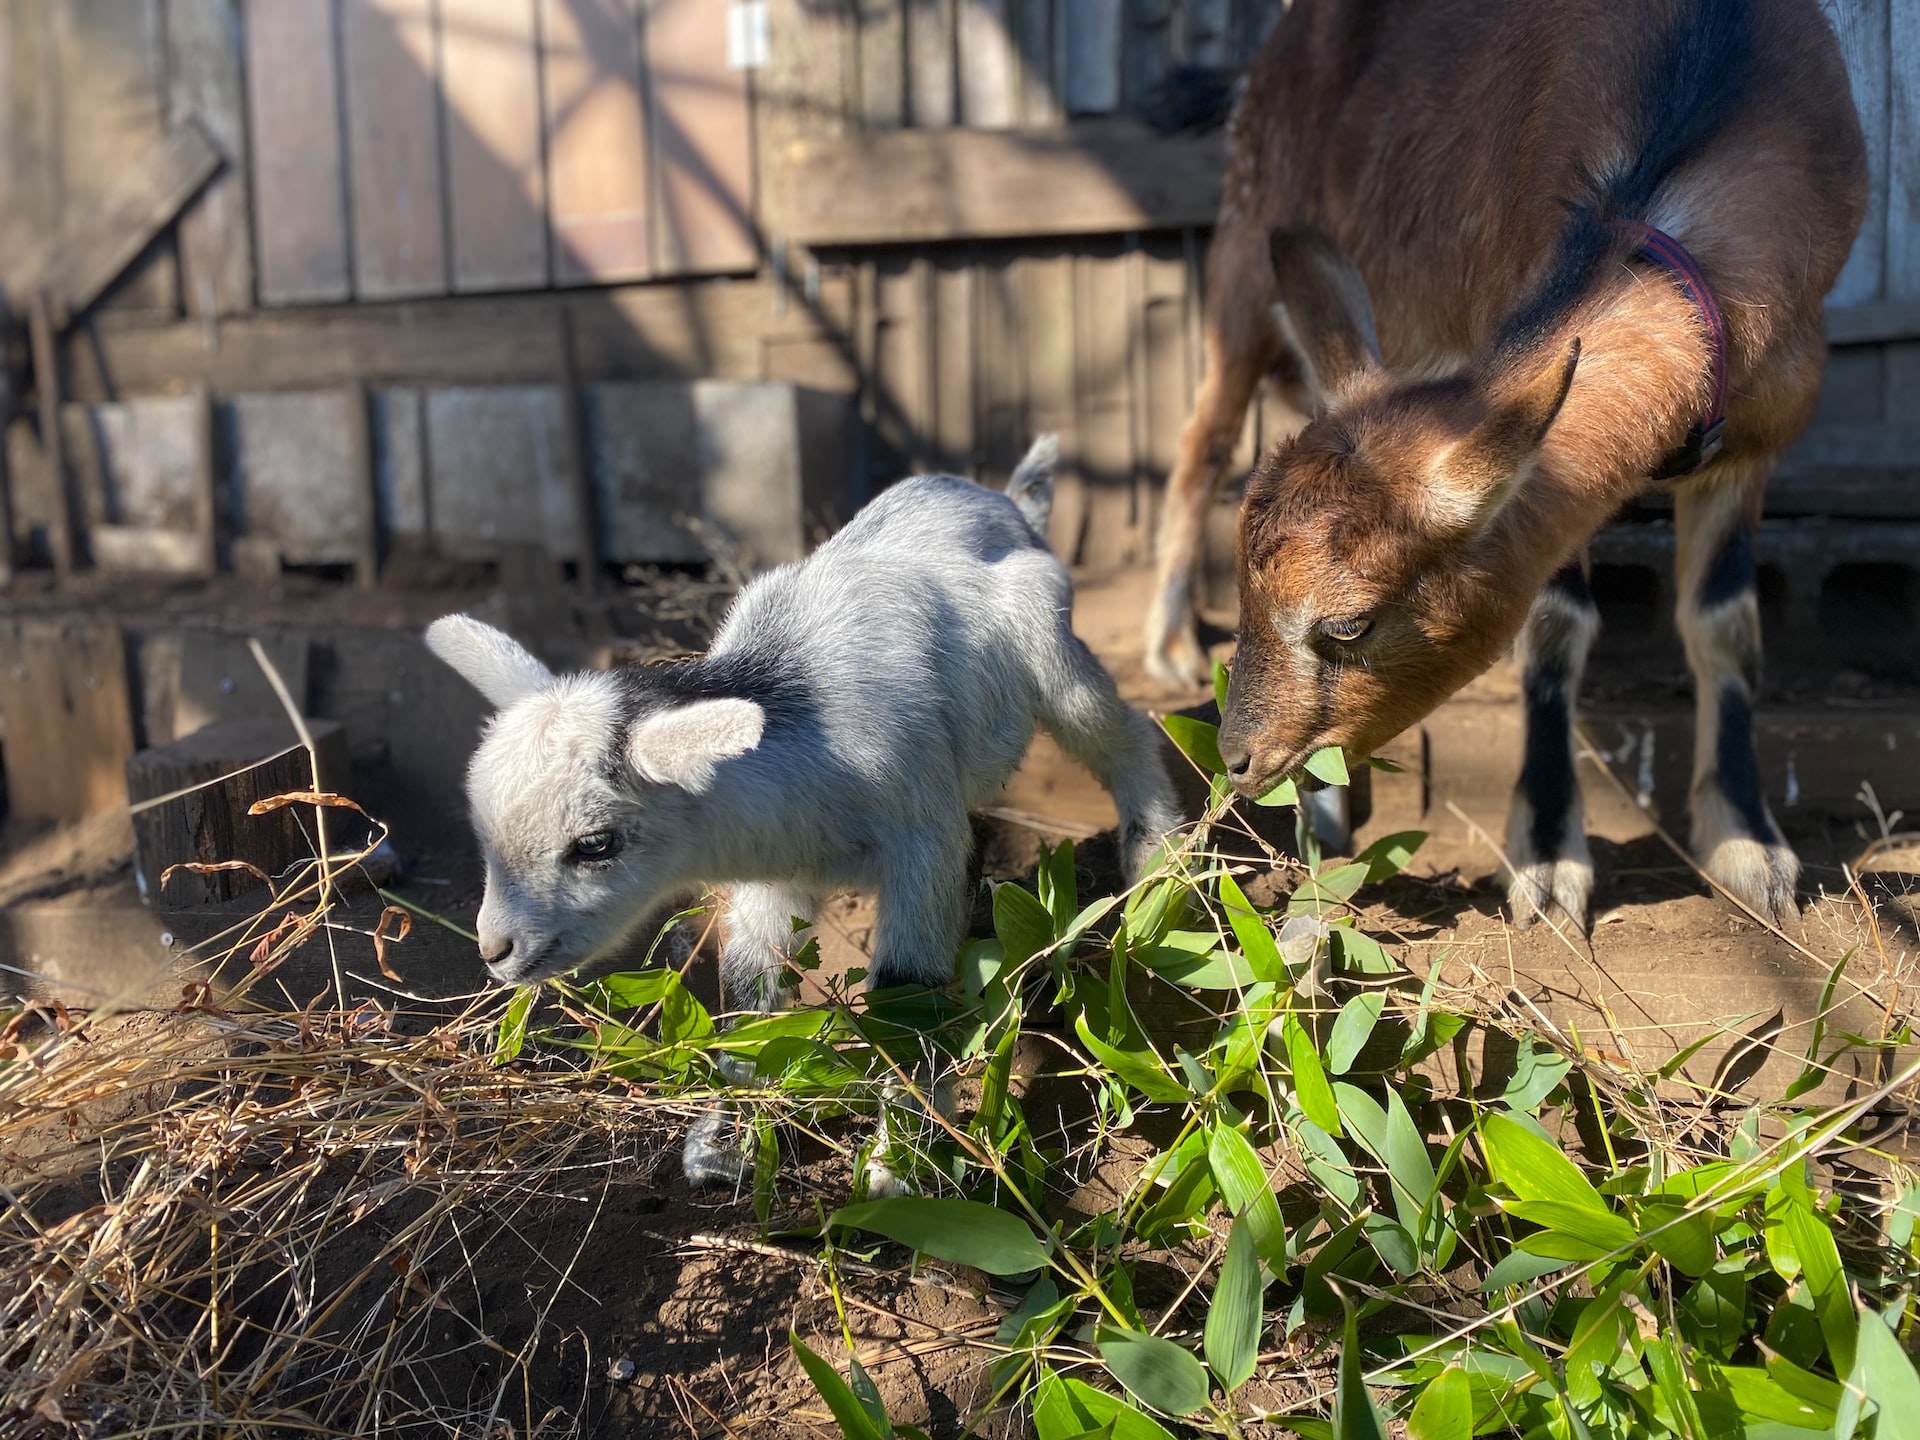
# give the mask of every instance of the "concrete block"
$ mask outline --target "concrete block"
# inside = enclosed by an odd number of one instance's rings
[[[197,493],[201,480],[200,400],[193,396],[138,399],[122,403],[64,407],[63,423],[89,523],[193,533],[199,524]]]
[[[565,468],[565,432],[558,389],[550,386],[493,386],[435,390],[426,396],[427,473],[432,535],[443,553],[472,558],[491,558],[500,541],[543,542],[557,559],[571,559],[577,551],[575,516]]]
[[[696,563],[706,557],[706,545],[693,521],[705,518],[699,483],[702,468],[700,426],[690,386],[677,383],[610,383],[584,386],[584,406],[589,459],[609,557],[624,563]]]
[[[377,504],[380,529],[383,536],[411,541],[424,537],[429,531],[426,467],[425,396],[419,389],[397,388],[372,391],[371,400]]]
[[[357,557],[365,503],[351,442],[344,391],[238,395],[220,407],[217,419],[231,463],[230,523],[235,536],[271,541],[286,561],[296,564],[352,564]]]

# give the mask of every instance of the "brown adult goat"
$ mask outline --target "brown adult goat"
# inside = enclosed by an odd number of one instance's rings
[[[1208,259],[1207,372],[1169,485],[1146,658],[1156,676],[1184,685],[1202,672],[1188,589],[1202,522],[1258,380],[1272,372],[1310,421],[1263,459],[1248,486],[1239,539],[1241,633],[1220,743],[1238,790],[1257,795],[1325,744],[1364,754],[1416,721],[1517,641],[1525,676],[1526,748],[1507,833],[1515,913],[1523,922],[1553,905],[1583,924],[1592,882],[1571,744],[1572,704],[1598,619],[1584,577],[1584,544],[1625,500],[1676,475],[1678,621],[1698,689],[1698,730],[1691,800],[1692,846],[1711,875],[1764,916],[1792,916],[1798,864],[1765,806],[1750,725],[1760,652],[1752,544],[1769,467],[1813,411],[1825,356],[1821,300],[1845,258],[1866,204],[1864,145],[1837,44],[1815,0],[1297,0],[1251,66],[1231,128],[1225,199]]]

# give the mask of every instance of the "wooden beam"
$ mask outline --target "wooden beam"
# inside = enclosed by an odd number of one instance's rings
[[[1832,345],[1870,344],[1920,339],[1920,301],[1894,301],[1841,306],[1829,304],[1825,318],[1827,340]]]
[[[124,162],[117,183],[67,217],[58,232],[46,236],[38,250],[26,256],[8,278],[16,293],[44,293],[53,325],[63,330],[94,303],[201,189],[220,166],[221,156],[196,122],[190,120],[143,152]]]
[[[784,188],[778,202],[790,240],[810,245],[869,244],[1108,233],[1212,225],[1218,211],[1225,154],[1223,134],[1161,136],[1132,121],[1115,120],[1041,131],[899,130],[828,139],[795,139],[769,176]]]
[[[50,477],[51,521],[48,535],[57,585],[65,583],[74,565],[76,512],[64,454],[64,436],[61,422],[62,402],[57,336],[46,295],[37,293],[29,303],[29,333],[42,448]]]
[[[98,327],[107,369],[125,395],[166,393],[185,381],[204,380],[219,394],[333,388],[359,377],[371,385],[549,383],[552,379],[553,312],[564,303],[573,317],[576,361],[583,384],[609,379],[761,379],[767,338],[818,339],[851,334],[852,290],[850,278],[831,274],[822,281],[818,302],[775,315],[770,280],[722,280],[683,286],[653,285],[416,302],[405,305],[330,306],[299,310],[258,311],[223,323],[218,351],[209,351],[197,322],[163,326],[105,323]],[[96,403],[106,398],[88,366],[69,399]]]

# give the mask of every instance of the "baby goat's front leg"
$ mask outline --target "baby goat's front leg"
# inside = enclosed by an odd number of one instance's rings
[[[886,858],[880,883],[872,959],[866,984],[870,991],[912,984],[939,986],[952,980],[955,957],[965,924],[965,882],[972,833],[964,815],[956,815],[949,824],[901,838]],[[929,1135],[933,1125],[904,1085],[890,1081],[883,1091],[881,1120],[866,1168],[867,1192],[874,1199],[913,1192],[900,1151],[916,1148],[916,1134]],[[913,1077],[914,1087],[944,1115],[952,1107],[934,1048],[929,1046]],[[900,1122],[910,1116],[918,1120],[905,1135]]]
[[[785,965],[806,938],[806,932],[794,930],[794,918],[812,919],[815,897],[783,885],[744,884],[733,887],[729,897],[721,962],[722,1000],[728,1008],[766,1013],[783,1007],[786,1000]],[[691,1128],[683,1149],[683,1170],[690,1184],[738,1187],[752,1168],[733,1106],[721,1101],[710,1108]],[[720,1065],[730,1081],[744,1083],[753,1079],[751,1067],[723,1058]]]

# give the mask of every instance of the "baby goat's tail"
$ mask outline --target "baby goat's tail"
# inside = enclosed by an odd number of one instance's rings
[[[1042,544],[1046,544],[1054,491],[1055,473],[1059,456],[1058,436],[1050,433],[1037,438],[1014,472],[1005,491]]]

